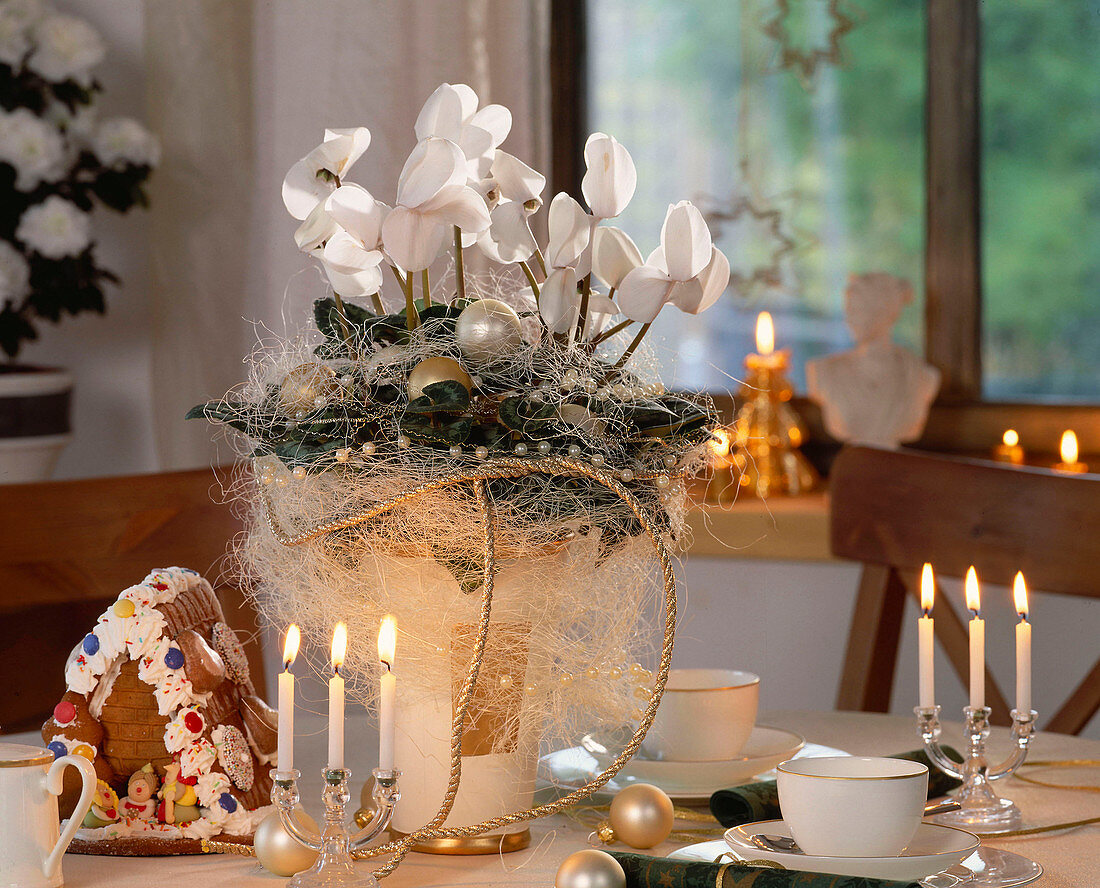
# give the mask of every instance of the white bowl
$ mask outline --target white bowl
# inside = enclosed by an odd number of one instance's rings
[[[927,797],[928,768],[923,764],[894,758],[845,756],[791,760],[778,766],[777,786],[781,811],[799,846],[808,855],[840,857],[882,857],[899,854],[910,842],[921,820]]]
[[[759,698],[759,677],[749,672],[725,669],[672,669],[657,714],[643,744],[645,755],[651,759],[683,762],[728,761],[738,757],[754,726]]]

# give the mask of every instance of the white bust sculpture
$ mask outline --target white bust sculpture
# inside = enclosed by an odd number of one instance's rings
[[[845,316],[855,341],[854,348],[809,362],[806,368],[809,397],[821,405],[825,427],[832,436],[842,441],[893,448],[904,442],[916,440],[924,429],[929,407],[940,386],[940,372],[909,351],[891,341],[891,332],[905,305],[913,300],[912,288],[908,281],[885,273],[850,275],[845,295]]]

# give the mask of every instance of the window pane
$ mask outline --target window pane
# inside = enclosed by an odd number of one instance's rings
[[[984,369],[986,395],[995,398],[1046,396],[1096,398],[1100,393],[1100,7],[1095,0],[1021,0],[982,5],[982,62]]]
[[[768,308],[776,318],[778,346],[793,348],[796,382],[802,388],[804,360],[851,344],[842,316],[843,291],[848,273],[883,270],[905,277],[922,293],[923,207],[924,4],[915,0],[867,0],[838,6],[853,17],[853,29],[839,37],[842,65],[822,64],[806,84],[792,69],[780,67],[780,35],[798,49],[827,51],[836,23],[825,0],[792,3],[785,19],[771,0],[589,0],[590,93],[591,129],[613,134],[629,148],[638,166],[638,193],[618,223],[634,238],[645,255],[656,246],[667,204],[687,197],[736,217],[717,222],[719,245],[744,283],[731,288],[719,305],[698,318],[667,309],[656,324],[665,338],[665,373],[680,386],[727,390],[751,347],[756,312]],[[897,330],[899,341],[921,348],[921,308],[909,306]]]

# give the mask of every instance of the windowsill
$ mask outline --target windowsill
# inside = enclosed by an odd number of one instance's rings
[[[775,561],[835,561],[830,551],[828,498],[824,491],[794,497],[776,496],[765,502],[746,492],[731,506],[708,505],[698,501],[690,508],[688,520],[693,539],[684,554],[690,557],[738,558]]]

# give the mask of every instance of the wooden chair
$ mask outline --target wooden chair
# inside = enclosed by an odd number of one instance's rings
[[[118,593],[142,579],[152,568],[176,565],[196,569],[214,583],[229,624],[238,630],[246,649],[258,693],[265,694],[264,670],[255,610],[240,589],[220,577],[228,546],[242,525],[229,506],[219,502],[219,483],[210,469],[172,473],[0,486],[0,671],[0,734],[36,728],[45,720],[64,691],[63,670],[67,655]]]
[[[862,562],[864,566],[850,632],[836,708],[887,712],[893,683],[906,593],[919,598],[919,572],[924,561],[932,562],[940,575],[962,578],[972,562],[984,581],[1010,586],[1016,570],[1023,571],[1032,589],[1100,599],[1100,474],[1068,475],[1048,470],[916,452],[849,447],[840,452],[831,472],[831,545],[834,555]],[[1079,733],[1100,707],[1100,660],[1044,729],[1066,733]],[[967,629],[953,610],[936,608],[935,633],[964,683],[968,674]],[[996,723],[1008,724],[1009,706],[987,669],[987,700]]]

